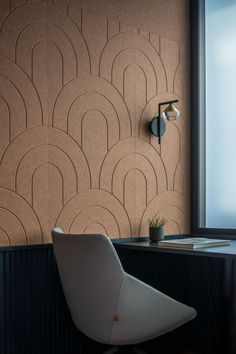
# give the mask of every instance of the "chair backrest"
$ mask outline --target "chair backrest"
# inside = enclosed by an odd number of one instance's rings
[[[55,228],[52,232],[53,245],[60,277],[67,302],[74,322],[78,329],[89,337],[99,342],[105,343],[109,343],[109,341],[117,299],[124,274],[123,269],[114,247],[108,237],[99,234],[79,235],[65,235],[60,228]]]

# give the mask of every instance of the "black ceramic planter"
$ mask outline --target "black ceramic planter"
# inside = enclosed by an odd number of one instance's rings
[[[164,229],[163,227],[153,228],[150,227],[149,230],[149,236],[151,241],[153,242],[157,242],[164,239]]]

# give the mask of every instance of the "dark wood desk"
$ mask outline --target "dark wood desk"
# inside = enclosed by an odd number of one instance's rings
[[[126,271],[146,282],[159,290],[180,301],[196,308],[198,312],[198,316],[192,323],[192,341],[195,352],[206,354],[236,354],[236,271],[236,241],[231,240],[231,246],[205,248],[195,250],[159,248],[155,243],[149,242],[148,238],[140,238],[113,240],[116,249]]]
[[[157,242],[150,242],[149,237],[142,237],[138,238],[134,238],[118,239],[112,240],[117,249],[123,248],[128,249],[148,251],[162,253],[175,254],[179,254],[197,256],[212,257],[228,259],[236,259],[236,240],[231,240],[230,246],[222,246],[201,248],[192,250],[187,249],[175,248],[163,248],[159,247]],[[177,237],[175,236],[169,237],[169,239]],[[192,237],[192,235],[188,235],[185,237]]]

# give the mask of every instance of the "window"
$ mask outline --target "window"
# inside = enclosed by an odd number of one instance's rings
[[[193,194],[194,200],[193,219],[195,232],[206,232],[227,233],[236,233],[236,20],[236,0],[201,0],[192,2],[192,49],[193,53],[192,68],[193,89],[192,94],[193,116],[193,162]]]

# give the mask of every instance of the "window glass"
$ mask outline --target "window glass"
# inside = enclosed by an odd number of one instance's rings
[[[236,0],[205,0],[205,84],[206,100],[205,105],[206,113],[205,120],[206,128],[205,132],[206,144],[206,157],[205,161],[206,181],[205,227],[214,228],[236,228]]]

